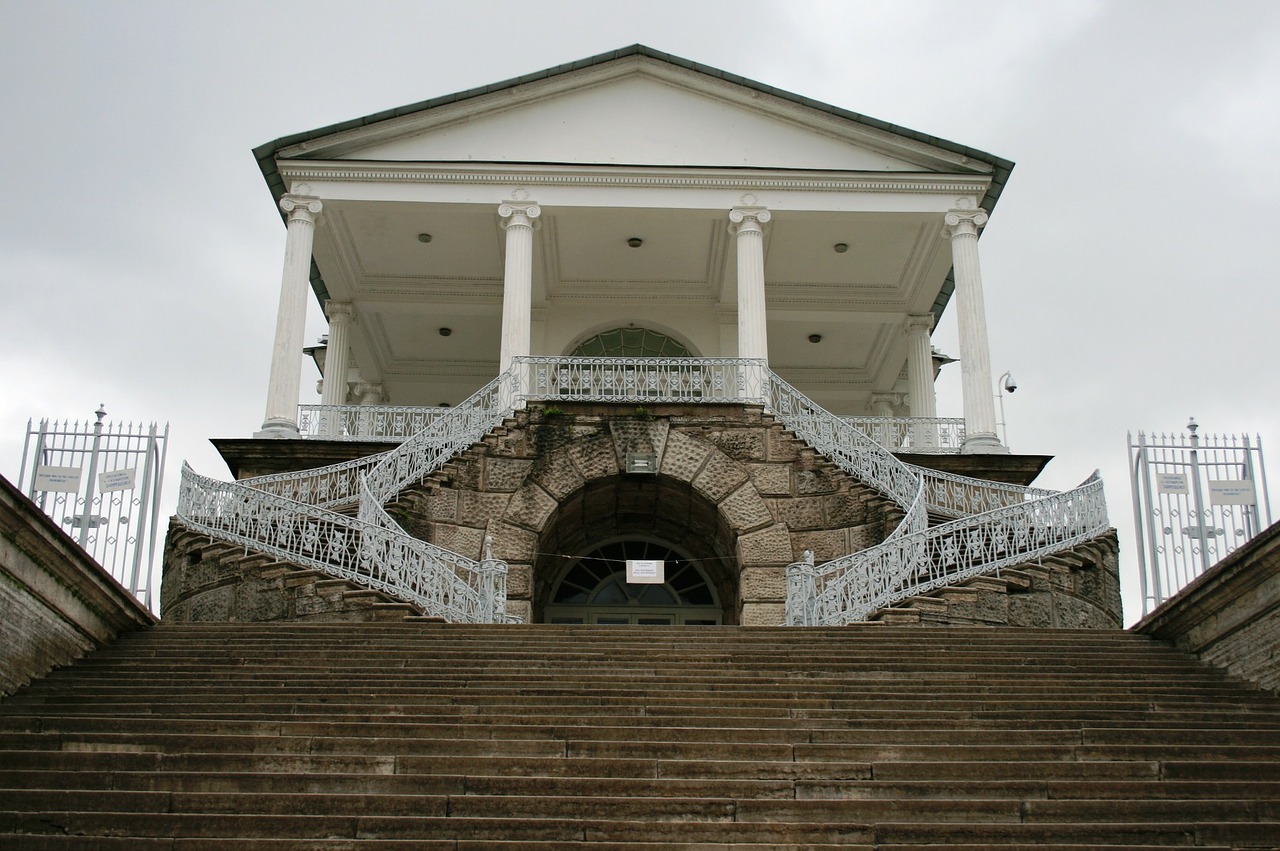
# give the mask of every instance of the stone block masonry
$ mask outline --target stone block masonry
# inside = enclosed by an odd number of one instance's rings
[[[510,564],[509,609],[538,621],[567,555],[580,554],[602,540],[631,534],[662,539],[709,565],[728,623],[776,625],[782,622],[785,594],[784,569],[811,547],[839,556],[850,539],[867,546],[880,542],[897,517],[896,509],[873,490],[833,467],[757,407],[733,405],[661,405],[639,411],[634,405],[566,404],[553,409],[534,406],[519,412],[505,427],[402,496],[397,507],[410,531],[443,546],[468,545],[458,551],[477,559],[484,534],[493,534],[499,555]],[[657,475],[626,474],[626,458],[637,453],[655,456]]]

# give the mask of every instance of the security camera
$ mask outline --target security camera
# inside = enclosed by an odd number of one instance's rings
[[[1005,391],[1011,394],[1015,392],[1018,386],[1016,380],[1009,374],[1005,379],[1003,387]]]

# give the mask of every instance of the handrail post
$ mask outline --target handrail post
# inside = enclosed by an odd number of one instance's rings
[[[816,573],[813,550],[805,550],[801,561],[791,563],[786,569],[787,592],[786,597],[786,626],[816,626]]]
[[[477,565],[477,572],[479,576],[479,591],[480,605],[476,620],[481,623],[497,623],[505,621],[506,578],[509,568],[506,562],[493,557],[493,536],[485,535],[483,547],[483,557]]]

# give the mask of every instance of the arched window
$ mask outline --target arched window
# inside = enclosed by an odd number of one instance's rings
[[[583,342],[572,352],[572,356],[601,357],[668,358],[690,357],[691,353],[688,348],[673,338],[647,328],[627,327],[603,332]]]

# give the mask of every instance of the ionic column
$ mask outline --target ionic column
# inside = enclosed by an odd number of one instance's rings
[[[908,402],[911,417],[931,419],[936,417],[936,395],[933,372],[930,336],[935,317],[931,314],[908,316],[906,323],[908,354]],[[933,423],[913,423],[910,437],[914,446],[935,446],[937,441],[936,429]]]
[[[280,207],[288,214],[286,246],[265,416],[261,431],[255,433],[255,437],[298,437],[297,417],[306,315],[306,304],[316,217],[322,210],[321,199],[311,196],[289,194],[280,199]]]
[[[767,333],[762,225],[771,219],[770,211],[761,207],[739,207],[731,210],[729,216],[731,221],[730,232],[736,236],[737,250],[738,322],[738,356],[744,358],[757,358],[767,360]]]
[[[944,233],[951,239],[962,374],[962,391],[966,436],[962,451],[966,453],[1004,453],[1008,451],[999,441],[996,431],[996,422],[984,301],[978,251],[978,231],[988,220],[987,212],[979,209],[949,211],[946,215]]]
[[[521,201],[507,201],[500,205],[499,214],[506,232],[506,247],[502,320],[502,332],[499,370],[504,373],[512,364],[514,357],[530,355],[533,232],[541,210],[536,203]]]
[[[348,388],[347,378],[350,364],[349,343],[349,328],[355,312],[352,303],[329,300],[324,307],[329,321],[328,342],[325,359],[325,373],[321,398],[322,406],[340,406],[346,403]],[[328,411],[325,433],[331,435],[340,435],[342,418],[337,411]]]

